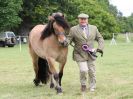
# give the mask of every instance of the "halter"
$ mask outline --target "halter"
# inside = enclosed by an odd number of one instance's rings
[[[64,35],[66,33],[62,32],[55,32],[56,35]]]
[[[59,44],[62,46],[67,47],[68,45],[67,41],[66,40],[64,41],[63,42],[59,41]],[[63,35],[65,38],[66,39],[65,32],[55,32],[56,35]]]

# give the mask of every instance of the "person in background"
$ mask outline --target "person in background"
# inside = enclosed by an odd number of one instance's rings
[[[75,26],[71,27],[69,34],[67,37],[67,40],[68,44],[74,43],[73,60],[76,61],[79,67],[80,72],[80,76],[81,90],[83,92],[85,92],[87,88],[87,74],[89,78],[89,90],[93,92],[94,90],[95,92],[96,84],[96,71],[94,61],[95,63],[95,59],[92,58],[91,54],[84,50],[83,47],[85,45],[87,45],[88,48],[92,50],[92,52],[103,52],[104,44],[104,40],[102,36],[99,32],[96,26],[92,25],[89,24],[88,21],[89,16],[86,14],[82,13],[78,15],[78,20],[79,24]],[[96,50],[94,47],[94,43],[95,39],[98,43],[98,46]]]

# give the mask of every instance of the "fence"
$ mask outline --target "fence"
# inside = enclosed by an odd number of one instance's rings
[[[112,38],[110,42],[110,45],[116,45],[120,43],[131,43],[133,40],[133,33],[132,33],[126,32],[128,33],[114,33],[112,34]],[[114,34],[119,34],[117,35]]]
[[[19,47],[20,53],[22,50],[22,44],[27,44],[28,42],[28,36],[16,36],[16,44],[20,46]]]
[[[112,33],[112,38],[110,42],[110,45],[117,45],[121,43],[132,43],[133,41],[133,33]],[[28,42],[28,36],[16,36],[16,44],[20,46],[19,47],[20,53],[22,50],[22,44],[27,44]],[[116,35],[117,34],[119,35]]]

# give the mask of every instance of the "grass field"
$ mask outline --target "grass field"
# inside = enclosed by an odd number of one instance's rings
[[[29,54],[27,45],[23,45],[22,47],[22,51],[20,53],[19,48],[19,46],[15,46],[14,48],[0,48],[0,99],[83,99],[82,95],[80,91],[79,74],[79,70],[77,64],[73,61],[72,60],[72,48],[70,47],[68,56],[68,60],[64,70],[64,74],[62,82],[63,91],[63,95],[57,95],[55,90],[49,88],[49,84],[40,86],[39,87],[35,87],[33,83],[34,73],[33,71],[31,59]],[[111,46],[109,45],[109,41],[106,41],[104,52],[104,57],[99,57],[96,62],[97,78],[97,88],[95,92],[90,94],[89,90],[87,91],[84,99],[133,99],[133,43],[118,43],[118,45]]]

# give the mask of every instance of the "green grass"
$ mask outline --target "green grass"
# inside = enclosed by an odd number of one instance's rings
[[[14,48],[7,48],[9,47],[4,48],[0,47],[0,99],[83,99],[82,95],[80,91],[79,74],[79,70],[77,64],[72,59],[72,48],[70,47],[69,49],[68,60],[64,70],[64,75],[62,80],[63,94],[64,95],[57,95],[55,90],[49,88],[49,84],[40,86],[39,87],[35,87],[33,83],[34,73],[33,71],[31,59],[29,54],[27,45],[22,45],[22,49],[21,53],[19,50],[19,46],[15,46]],[[118,45],[109,45],[110,41],[106,41],[104,52],[104,57],[100,57],[100,54],[96,62],[97,80],[97,88],[95,92],[90,94],[89,90],[87,91],[84,99],[133,99],[133,43],[118,43]]]

